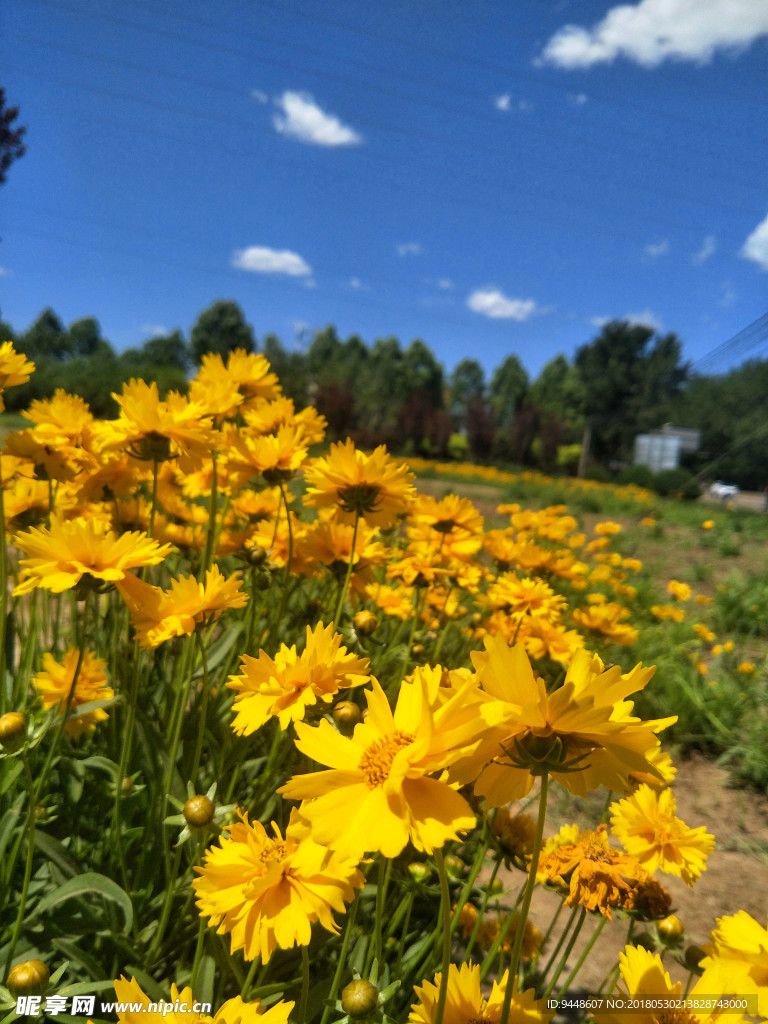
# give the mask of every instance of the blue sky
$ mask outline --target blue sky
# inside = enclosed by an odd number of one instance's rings
[[[606,2],[467,0],[185,0],[5,0],[0,9],[0,55],[7,102],[20,106],[29,152],[12,166],[0,195],[0,310],[16,330],[23,330],[50,304],[66,323],[91,314],[118,351],[178,326],[187,334],[199,313],[219,297],[240,302],[258,338],[275,331],[289,348],[306,343],[314,330],[334,323],[341,336],[423,338],[449,372],[465,356],[478,358],[489,374],[510,352],[518,355],[533,378],[550,358],[593,339],[606,319],[634,319],[677,334],[694,365],[768,309],[768,138],[764,129],[768,67],[768,0],[647,0],[618,7]],[[768,352],[764,331],[750,346],[731,346],[713,370]]]

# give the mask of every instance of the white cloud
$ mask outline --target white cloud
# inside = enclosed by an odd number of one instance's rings
[[[365,291],[369,290],[368,286],[360,279],[357,277],[353,277],[348,281],[349,286],[352,290]]]
[[[768,32],[768,5],[762,0],[641,0],[635,4],[621,4],[610,9],[603,20],[590,29],[570,24],[558,30],[546,44],[538,63],[551,63],[564,68],[586,68],[601,63],[610,63],[620,56],[646,67],[654,67],[668,59],[693,61],[701,64],[710,62],[716,50],[744,48]]]
[[[696,265],[702,264],[712,256],[716,250],[716,241],[714,235],[710,235],[705,237],[700,248],[692,258],[692,262]]]
[[[312,269],[306,261],[299,255],[289,250],[277,250],[266,247],[251,246],[245,249],[235,250],[231,262],[233,267],[254,273],[281,274],[298,277],[305,277],[312,274]]]
[[[496,109],[502,112],[508,112],[514,109],[524,112],[529,112],[534,110],[534,105],[525,99],[514,100],[510,93],[506,93],[493,98],[494,105]]]
[[[725,282],[722,286],[722,293],[717,305],[723,307],[729,307],[736,301],[737,295],[730,282]]]
[[[467,307],[477,313],[493,319],[512,319],[519,322],[523,322],[527,320],[538,311],[537,303],[532,299],[525,300],[507,297],[498,289],[491,287],[475,289],[467,298]]]
[[[252,89],[250,95],[253,100],[261,105],[264,105],[268,103],[269,99],[268,95],[262,91],[257,89]]]
[[[634,313],[630,312],[626,313],[621,319],[632,325],[645,326],[650,328],[657,332],[663,331],[663,323],[649,308],[643,311]]]
[[[0,266],[0,277],[8,277],[13,276],[11,271],[7,268]]]
[[[445,278],[441,278],[435,282],[437,287],[442,290],[446,291],[453,290],[455,287],[454,283],[449,279]]]
[[[575,106],[584,106],[588,101],[588,96],[584,93],[578,93],[576,94],[567,94],[567,100],[570,105]]]
[[[740,255],[755,262],[763,269],[768,270],[768,215],[753,231],[746,240],[740,252]]]
[[[400,243],[396,245],[396,250],[399,256],[403,257],[413,255],[420,255],[423,251],[422,243],[413,241],[415,242]]]
[[[142,324],[141,329],[142,333],[154,337],[167,335],[170,332],[166,326],[157,324]]]
[[[331,147],[357,145],[363,141],[362,136],[352,128],[342,123],[337,117],[322,110],[315,102],[310,94],[286,90],[274,103],[283,113],[273,115],[274,128],[280,133],[305,143]]]
[[[669,251],[670,247],[669,241],[665,239],[658,242],[649,244],[644,247],[645,254],[653,258],[656,258],[667,253]]]

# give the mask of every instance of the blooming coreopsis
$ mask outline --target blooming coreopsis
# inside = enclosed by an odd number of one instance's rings
[[[29,380],[30,375],[35,369],[35,365],[21,353],[17,353],[11,341],[5,341],[0,346],[0,413],[5,409],[3,398],[3,393],[7,388],[22,384]]]
[[[81,705],[97,701],[110,700],[115,693],[107,684],[106,661],[97,657],[93,650],[84,650],[81,664],[75,680],[80,651],[71,645],[60,662],[47,652],[43,656],[43,669],[33,678],[32,683],[40,696],[45,710],[56,707],[60,715],[66,712],[68,702],[70,714]],[[93,731],[97,723],[109,718],[104,708],[96,708],[79,715],[75,714],[70,716],[64,727],[66,734],[77,737],[86,732]],[[70,701],[69,697],[73,682],[76,686]]]
[[[730,1024],[742,1024],[743,1014],[726,1007],[717,1007],[719,998],[734,994],[735,979],[728,976],[722,965],[713,964],[706,968],[694,987],[687,992],[687,1007],[677,1008],[673,1005],[658,1010],[653,1006],[668,998],[672,1002],[682,999],[682,982],[673,984],[658,954],[654,954],[644,948],[627,946],[619,959],[623,991],[619,993],[637,1000],[637,1005],[625,1012],[607,1010],[601,1011],[600,1018],[608,1024],[655,1024],[662,1020],[667,1024],[714,1024],[718,1021],[726,1021]]]
[[[258,955],[265,964],[277,947],[285,949],[310,943],[312,922],[317,921],[330,932],[338,932],[332,911],[342,912],[364,880],[354,860],[318,845],[309,835],[305,824],[293,813],[284,838],[274,822],[272,838],[260,822],[250,822],[245,814],[240,821],[226,828],[219,845],[208,849],[203,866],[195,869],[199,875],[193,883],[201,916],[210,917],[209,926],[216,927],[219,934],[230,933],[232,952],[242,948],[245,959],[252,960]]]
[[[500,637],[485,637],[485,652],[473,652],[471,657],[483,689],[498,702],[492,712],[496,718],[477,754],[489,761],[476,784],[475,792],[485,798],[489,806],[501,806],[529,793],[534,775],[546,772],[574,794],[582,796],[601,785],[616,791],[627,791],[631,772],[659,773],[650,760],[657,747],[656,732],[675,721],[676,717],[646,722],[632,716],[633,703],[624,698],[645,686],[655,670],[639,665],[625,675],[617,665],[607,669],[599,658],[582,650],[576,651],[562,686],[548,695],[543,680],[534,674],[522,644],[511,647]]]
[[[258,1000],[245,1003],[239,995],[227,1000],[212,1017],[193,1010],[196,1001],[191,988],[186,987],[180,993],[175,985],[171,984],[171,1000],[160,1007],[156,1001],[151,1001],[142,990],[137,980],[122,977],[114,982],[115,993],[118,1001],[118,1024],[288,1024],[288,1017],[294,1006],[293,1002],[280,1001],[266,1010]]]
[[[190,576],[172,580],[170,589],[165,590],[146,584],[130,573],[115,584],[126,601],[139,641],[143,647],[155,647],[172,637],[192,634],[198,626],[212,622],[226,609],[244,607],[249,599],[241,589],[242,579],[237,572],[226,578],[216,565],[206,572],[205,584]]]
[[[676,805],[671,789],[665,789],[659,793],[645,783],[632,795],[611,805],[611,825],[614,833],[629,853],[636,857],[650,873],[660,870],[683,878],[687,885],[691,886],[705,868],[707,857],[714,847],[715,839],[704,827],[690,828],[675,815]]]
[[[464,1024],[481,1021],[485,1024],[500,1024],[506,987],[509,983],[509,971],[505,972],[499,981],[494,982],[490,994],[484,995],[481,985],[479,965],[468,963],[457,967],[452,963],[449,969],[446,1001],[442,1024]],[[419,1002],[412,1005],[408,1024],[438,1024],[437,1011],[442,974],[438,972],[433,981],[425,981],[413,991]],[[510,1024],[545,1024],[555,1014],[540,1010],[532,988],[521,994],[514,992],[512,999],[509,1017]]]
[[[98,584],[113,583],[124,578],[129,570],[143,566],[159,564],[172,549],[170,544],[161,545],[141,532],[127,532],[119,536],[110,529],[107,521],[80,517],[68,521],[52,515],[50,528],[33,528],[14,537],[14,544],[29,556],[21,560],[20,582],[14,591],[15,595],[26,594],[39,587],[59,593],[74,587],[85,578]]]
[[[463,715],[463,689],[433,714],[424,681],[403,682],[394,714],[379,683],[372,678],[372,690],[367,693],[368,717],[355,727],[352,737],[343,737],[324,720],[315,729],[298,722],[296,745],[303,753],[331,770],[297,775],[277,791],[290,799],[304,800],[300,813],[310,822],[315,839],[343,854],[358,858],[368,851],[379,851],[387,857],[397,856],[410,840],[417,849],[430,852],[474,825],[475,819],[467,802],[446,782],[428,777],[460,757],[465,748],[477,742],[481,719]]]
[[[742,993],[756,995],[758,1002],[757,1010],[761,1017],[768,1017],[768,929],[760,924],[743,909],[735,914],[717,919],[717,927],[711,934],[711,941],[705,948],[708,955],[700,964],[705,970],[711,965],[720,964],[725,970],[733,988]]]
[[[311,507],[337,507],[339,515],[350,521],[360,514],[369,524],[385,528],[392,525],[398,513],[405,511],[407,500],[415,493],[411,483],[413,475],[405,464],[398,464],[390,458],[384,445],[378,446],[370,456],[357,449],[350,438],[345,441],[331,445],[329,455],[314,460],[305,468],[305,478],[309,486],[304,498],[305,504]]]
[[[333,622],[326,627],[319,622],[313,631],[307,625],[305,648],[299,656],[296,646],[283,645],[273,658],[260,650],[258,659],[243,654],[241,674],[229,678],[226,685],[236,691],[234,706],[236,716],[232,724],[235,733],[248,735],[256,731],[272,716],[276,716],[283,730],[292,722],[302,720],[308,707],[319,702],[330,702],[339,689],[362,685],[368,682],[369,661],[347,651],[341,644],[342,636],[334,631]]]

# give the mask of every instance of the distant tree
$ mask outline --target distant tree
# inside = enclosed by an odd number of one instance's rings
[[[4,341],[12,341],[15,345],[17,339],[15,331],[10,324],[0,319],[0,344]]]
[[[210,352],[220,354],[225,361],[231,351],[240,348],[251,354],[256,350],[252,328],[245,320],[244,313],[238,304],[229,300],[218,300],[200,314],[191,332],[190,339],[191,354],[195,365],[200,366],[204,355]]]
[[[518,357],[511,353],[496,369],[492,377],[489,392],[491,404],[493,408],[497,426],[503,430],[512,426],[518,411],[527,395],[529,384],[528,375]]]
[[[435,409],[442,409],[444,383],[443,368],[437,361],[431,349],[420,339],[414,339],[403,353],[402,374],[405,397],[412,396],[418,393]]]
[[[563,427],[578,430],[583,424],[583,418],[586,401],[586,389],[577,368],[569,362],[564,355],[559,354],[543,366],[539,375],[530,387],[530,400],[544,414],[552,414],[557,415]]]
[[[18,340],[19,348],[28,358],[34,361],[49,359],[61,361],[67,358],[71,353],[71,340],[62,322],[56,313],[49,306],[40,315],[30,327]]]
[[[74,358],[79,357],[92,357],[100,353],[105,355],[109,354],[114,355],[111,345],[102,337],[99,322],[93,317],[86,317],[72,323],[68,329],[69,341],[69,355]]]
[[[177,329],[166,335],[157,335],[146,341],[142,349],[142,355],[146,362],[159,366],[172,367],[185,372],[190,369],[192,362],[192,356],[181,331]]]
[[[476,392],[468,401],[465,417],[466,435],[473,458],[481,462],[488,459],[492,450],[495,431],[493,410],[489,401]]]
[[[312,381],[315,387],[338,380],[341,374],[343,344],[339,338],[334,326],[330,325],[325,328],[316,332],[307,351],[307,366]]]
[[[366,429],[371,442],[375,442],[377,437],[395,428],[398,412],[404,396],[404,356],[397,337],[390,336],[376,341],[371,350],[367,365],[367,373],[357,389],[359,400],[358,405],[362,424]]]
[[[293,400],[298,410],[304,408],[308,400],[308,383],[307,360],[306,355],[299,351],[286,351],[279,338],[273,334],[268,334],[263,340],[262,351],[276,374],[285,395]]]
[[[26,152],[27,148],[23,141],[27,128],[21,126],[11,127],[18,116],[19,107],[6,107],[5,92],[4,88],[0,88],[0,186],[7,181],[7,172],[13,162],[23,156]]]
[[[629,458],[635,435],[660,425],[670,401],[678,395],[688,375],[688,365],[681,362],[682,345],[673,333],[654,339],[654,329],[646,325],[615,321],[605,325],[600,335],[592,342],[579,348],[574,360],[586,391],[585,411],[593,427],[593,449],[597,457],[604,460]]]
[[[467,358],[460,361],[455,368],[449,380],[450,410],[454,418],[456,427],[460,428],[466,425],[467,412],[470,405],[483,396],[485,391],[485,377],[483,368],[477,360],[471,358]]]

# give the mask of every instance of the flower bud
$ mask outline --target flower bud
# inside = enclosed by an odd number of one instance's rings
[[[267,557],[267,552],[264,548],[257,544],[248,547],[246,551],[246,558],[250,565],[257,566],[261,566],[265,561]]]
[[[42,995],[47,988],[49,977],[49,971],[45,964],[37,959],[31,959],[15,965],[11,970],[6,981],[6,985],[12,996],[17,997],[23,995]]]
[[[19,712],[9,712],[0,716],[0,747],[10,751],[18,750],[23,746],[27,735],[27,724],[25,715]]]
[[[695,945],[691,945],[686,948],[684,956],[685,964],[691,971],[697,970],[701,962],[707,955],[705,951],[699,946]]]
[[[425,653],[426,648],[422,643],[418,642],[414,642],[411,647],[411,654],[413,658],[418,659],[422,657]]]
[[[415,882],[424,882],[428,880],[432,872],[430,864],[423,862],[414,861],[407,864],[407,870]]]
[[[341,734],[345,736],[351,736],[355,727],[362,719],[362,715],[361,710],[357,704],[352,701],[342,701],[335,706],[332,713],[333,718]]]
[[[353,622],[355,630],[359,635],[367,637],[373,634],[379,625],[379,619],[375,614],[367,610],[363,609],[355,614],[353,618]]]
[[[183,807],[183,815],[187,823],[191,828],[200,829],[205,827],[210,824],[213,819],[215,811],[215,807],[212,801],[206,795],[196,795],[186,801]]]
[[[465,865],[461,858],[453,854],[449,854],[444,857],[444,862],[446,873],[451,880],[458,880],[465,872]]]
[[[667,942],[679,940],[684,933],[684,926],[680,918],[675,915],[669,915],[658,922],[657,926],[660,934]]]
[[[341,996],[342,1009],[352,1018],[361,1018],[371,1015],[378,1007],[378,989],[369,981],[365,979],[356,979],[348,984],[343,990]]]

